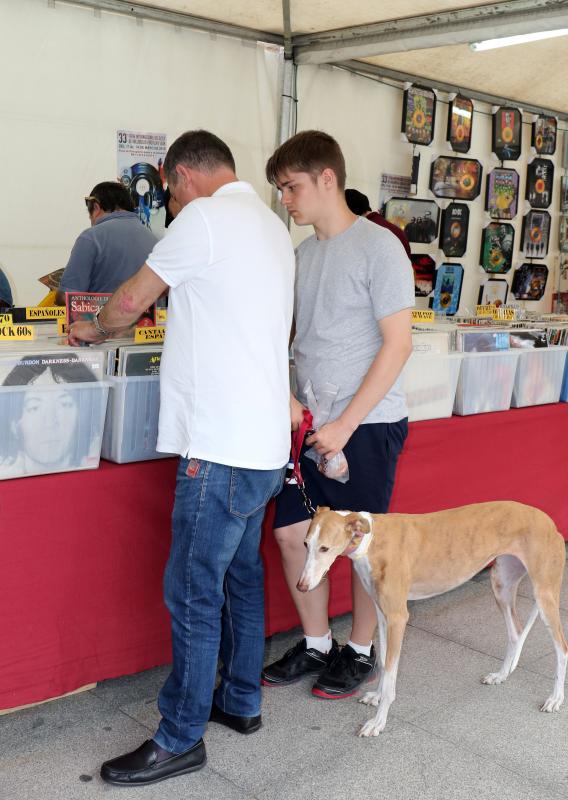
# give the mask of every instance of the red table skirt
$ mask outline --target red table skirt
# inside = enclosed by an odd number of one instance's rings
[[[91,682],[139,671],[170,660],[169,619],[162,600],[162,573],[168,553],[176,463],[175,459],[123,465],[102,462],[99,470],[3,481],[0,485],[0,521],[3,548],[0,563],[0,710],[57,696]],[[537,506],[550,514],[568,539],[568,505],[565,500],[568,446],[568,403],[489,414],[413,423],[399,464],[392,505],[392,511],[419,513],[490,499],[514,499]],[[278,549],[271,533],[269,509],[262,546],[266,569],[266,635],[295,626],[299,622],[283,578]],[[331,615],[350,610],[350,563],[342,558],[332,570]]]

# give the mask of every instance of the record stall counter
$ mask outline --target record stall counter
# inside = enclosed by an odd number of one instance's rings
[[[170,661],[169,619],[162,599],[162,577],[170,540],[170,520],[177,460],[165,459],[118,464],[101,461],[100,468],[6,480],[0,483],[0,513],[3,554],[0,564],[0,625],[2,630],[0,668],[0,709],[7,709],[61,695],[95,681],[143,670]],[[565,501],[568,443],[568,403],[557,403],[493,413],[411,422],[407,444],[400,460],[392,504],[392,511],[419,513],[490,499],[514,499],[534,505],[549,513],[566,539],[568,535],[568,507]],[[262,549],[266,568],[266,635],[295,626],[298,620],[284,581],[277,544],[271,534],[270,510],[265,521]],[[347,612],[350,606],[349,560],[340,558],[332,573],[331,615]]]

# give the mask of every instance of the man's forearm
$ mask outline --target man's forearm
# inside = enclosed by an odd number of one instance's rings
[[[395,382],[412,351],[412,344],[385,343],[379,351],[355,395],[340,417],[341,421],[353,431],[357,428],[370,412],[384,397]]]
[[[149,307],[163,292],[167,286],[145,264],[141,270],[129,279],[118,288],[103,308],[99,316],[100,323],[107,331],[116,332],[132,326],[137,320],[145,309]]]

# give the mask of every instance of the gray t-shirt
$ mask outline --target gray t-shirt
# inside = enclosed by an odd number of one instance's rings
[[[60,291],[72,291],[102,293],[114,292],[122,283],[138,271],[157,242],[156,236],[141,223],[136,213],[127,211],[114,211],[96,221],[95,225],[81,233],[77,239],[62,277]]]
[[[317,398],[319,386],[329,382],[339,387],[329,420],[334,420],[343,412],[360,386],[382,344],[378,321],[403,309],[415,307],[414,281],[410,262],[399,239],[390,231],[360,217],[344,232],[330,239],[318,240],[314,234],[297,247],[297,271],[295,293],[295,312],[296,332],[294,347],[299,400],[306,405],[304,386],[310,378]],[[395,422],[408,415],[405,396],[398,379],[389,391],[362,422]]]

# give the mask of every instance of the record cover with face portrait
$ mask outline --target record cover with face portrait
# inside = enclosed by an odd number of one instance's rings
[[[389,199],[385,205],[385,218],[405,232],[406,237],[410,242],[429,243],[436,239],[438,232],[439,208],[435,201],[397,197]]]
[[[95,468],[99,461],[108,388],[102,380],[104,353],[99,350],[66,351],[62,347],[60,353],[22,352],[4,356],[0,360],[0,480],[24,476],[81,469]]]

